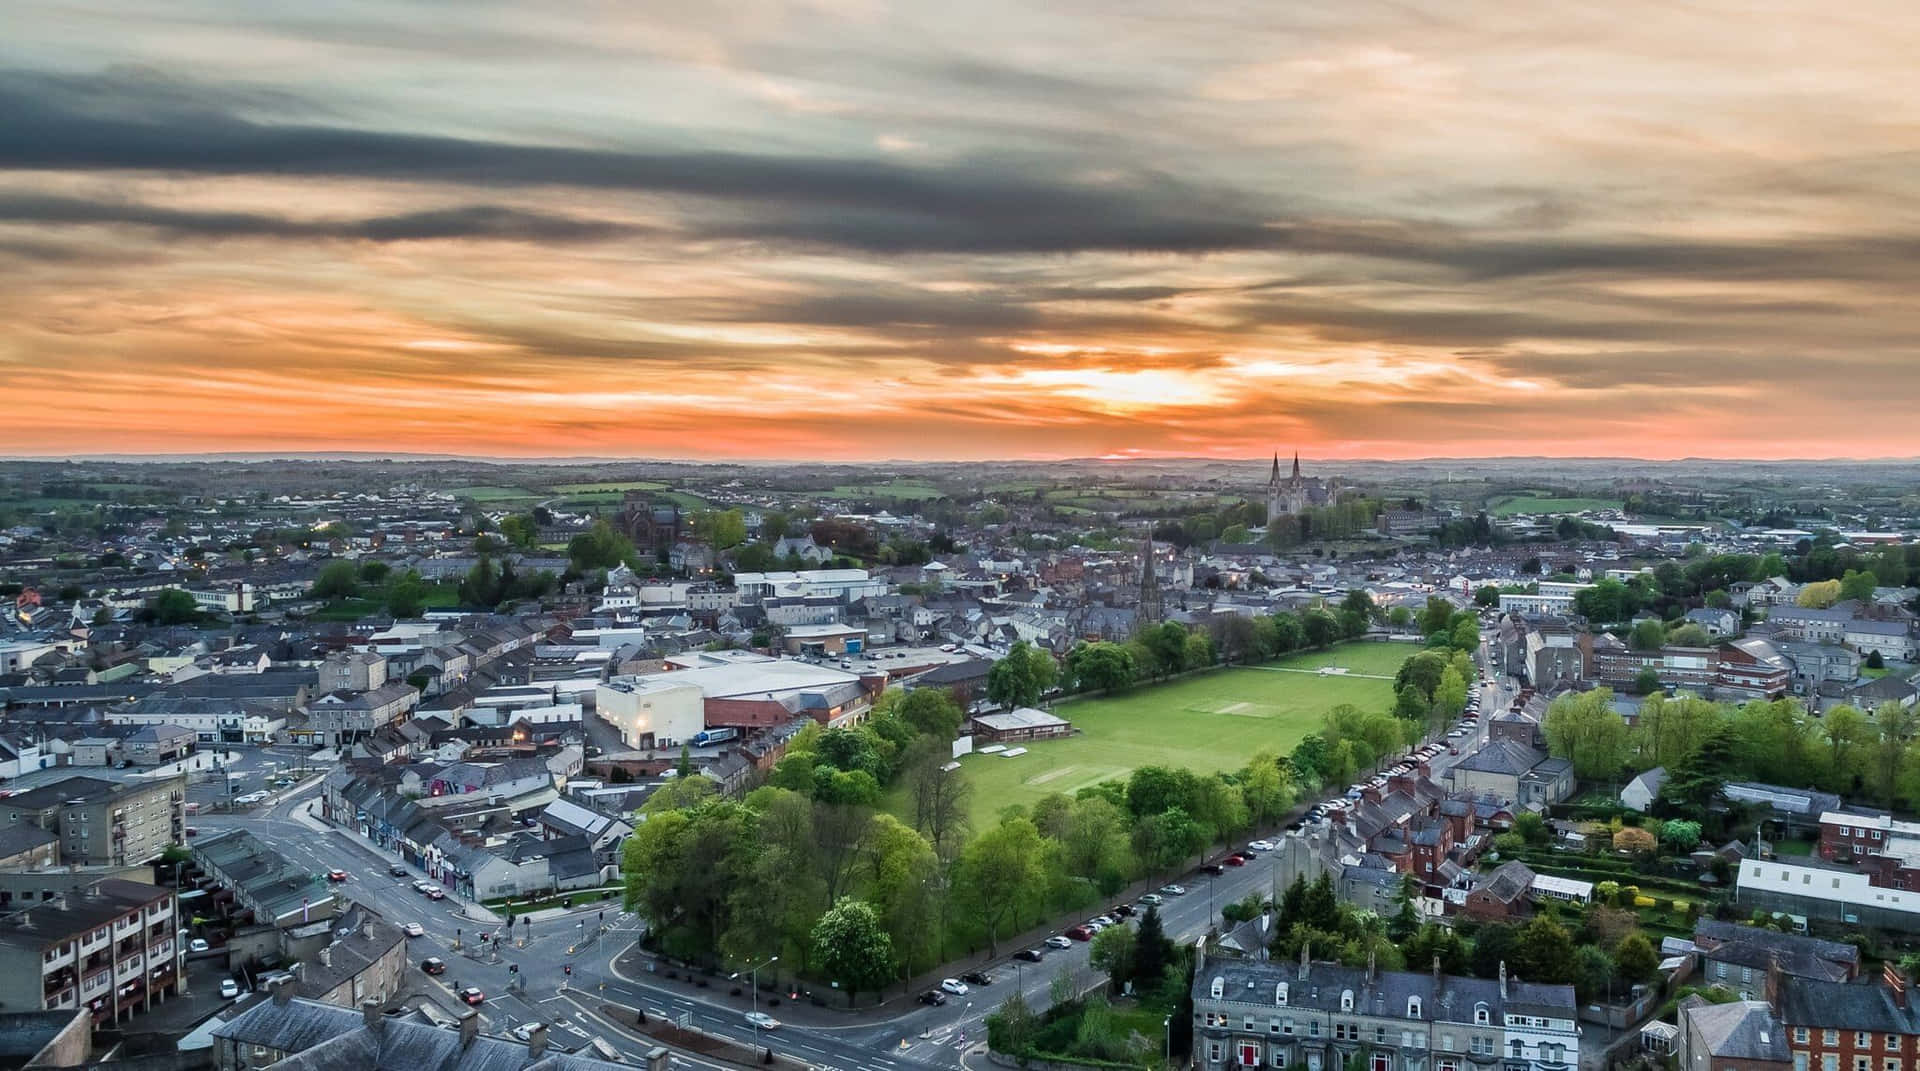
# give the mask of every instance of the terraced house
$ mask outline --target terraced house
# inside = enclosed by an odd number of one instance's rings
[[[1578,1067],[1580,1035],[1573,987],[1510,981],[1503,965],[1497,981],[1443,975],[1436,964],[1430,973],[1387,971],[1313,962],[1304,949],[1298,965],[1203,957],[1194,983],[1194,1065],[1210,1071],[1255,1067],[1339,1071],[1358,1063],[1369,1071],[1573,1071]]]

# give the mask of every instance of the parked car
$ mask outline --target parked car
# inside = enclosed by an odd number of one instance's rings
[[[231,978],[221,980],[219,992],[222,999],[236,999],[240,994],[240,988],[237,982]]]
[[[512,1036],[521,1041],[526,1042],[531,1040],[536,1030],[544,1024],[530,1022],[521,1024],[513,1029]]]
[[[469,1006],[479,1006],[484,1000],[484,992],[476,987],[468,987],[459,991],[459,998]]]
[[[1020,950],[1013,954],[1012,958],[1026,962],[1040,962],[1045,954],[1045,948],[1035,947]]]
[[[1071,942],[1068,937],[1061,935],[1054,935],[1045,939],[1044,944],[1050,948],[1065,949],[1071,947]],[[1088,932],[1086,937],[1081,939],[1090,939],[1092,933]]]
[[[415,891],[423,895],[430,891],[433,887],[430,883],[423,881],[415,881],[412,886]]]
[[[1118,918],[1126,918],[1134,916],[1139,912],[1131,905],[1125,903],[1116,905],[1109,910],[1109,914]]]
[[[189,952],[204,952],[209,950],[209,944],[205,939],[199,938],[192,938],[188,945]]]
[[[445,900],[446,894],[439,887],[429,888],[426,894],[429,899],[435,901]]]
[[[428,957],[422,961],[421,966],[423,972],[430,975],[439,975],[444,973],[446,969],[446,963],[438,957]]]
[[[425,931],[419,922],[410,922],[405,925],[404,930],[407,937],[412,938],[424,936]]]
[[[1211,875],[1219,875],[1224,873],[1224,868],[1220,863],[1210,862],[1198,867],[1199,871]]]
[[[1083,924],[1071,927],[1064,931],[1063,942],[1060,947],[1065,947],[1064,938],[1081,941],[1090,941],[1097,931],[1093,926]],[[1048,943],[1052,943],[1055,938],[1049,938]]]
[[[397,864],[389,865],[388,872],[391,876],[402,877],[408,876],[409,872],[404,865]]]
[[[970,991],[968,985],[959,979],[955,978],[945,978],[940,983],[939,988],[947,993],[954,995],[965,995]]]
[[[743,1017],[747,1023],[761,1030],[777,1030],[781,1025],[779,1020],[765,1013],[754,1011],[747,1014]]]
[[[991,985],[993,981],[992,975],[983,970],[977,970],[964,973],[959,978],[970,985],[983,987]]]
[[[1249,843],[1247,846],[1247,851],[1258,852],[1264,852],[1274,850],[1276,846],[1274,842],[1264,839],[1260,839]]]
[[[1118,924],[1118,920],[1111,915],[1103,914],[1089,920],[1090,924],[1096,924],[1102,927],[1112,926]]]
[[[921,993],[917,999],[920,1003],[932,1006],[938,1006],[946,1004],[948,1000],[947,994],[937,989],[931,989]]]
[[[1235,853],[1225,857],[1221,860],[1225,865],[1237,867],[1242,866],[1248,861],[1248,857]]]

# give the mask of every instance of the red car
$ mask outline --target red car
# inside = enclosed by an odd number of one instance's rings
[[[331,869],[327,876],[329,881],[336,882],[344,882],[348,880],[349,876],[345,870],[339,869]]]
[[[484,993],[476,987],[468,987],[459,992],[460,998],[470,1006],[478,1006],[484,1001]]]
[[[1064,931],[1066,937],[1079,941],[1090,941],[1095,932],[1089,927],[1084,925],[1076,925]]]
[[[1222,861],[1225,865],[1237,867],[1245,865],[1247,861],[1246,857],[1240,854],[1236,853],[1224,857]]]

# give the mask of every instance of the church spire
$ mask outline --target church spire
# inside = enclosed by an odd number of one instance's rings
[[[1277,450],[1273,456],[1272,470],[1270,479],[1270,483],[1277,484],[1280,478],[1280,474],[1281,470]]]
[[[1150,525],[1143,542],[1140,590],[1139,624],[1143,626],[1159,623],[1163,615],[1163,600],[1155,572],[1153,537]]]
[[[1292,478],[1296,481],[1301,480],[1301,470],[1299,454],[1297,450],[1293,461]]]

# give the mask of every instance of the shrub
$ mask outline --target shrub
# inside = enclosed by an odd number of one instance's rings
[[[1657,901],[1651,897],[1635,895],[1633,903],[1636,908],[1651,908],[1657,906]]]

